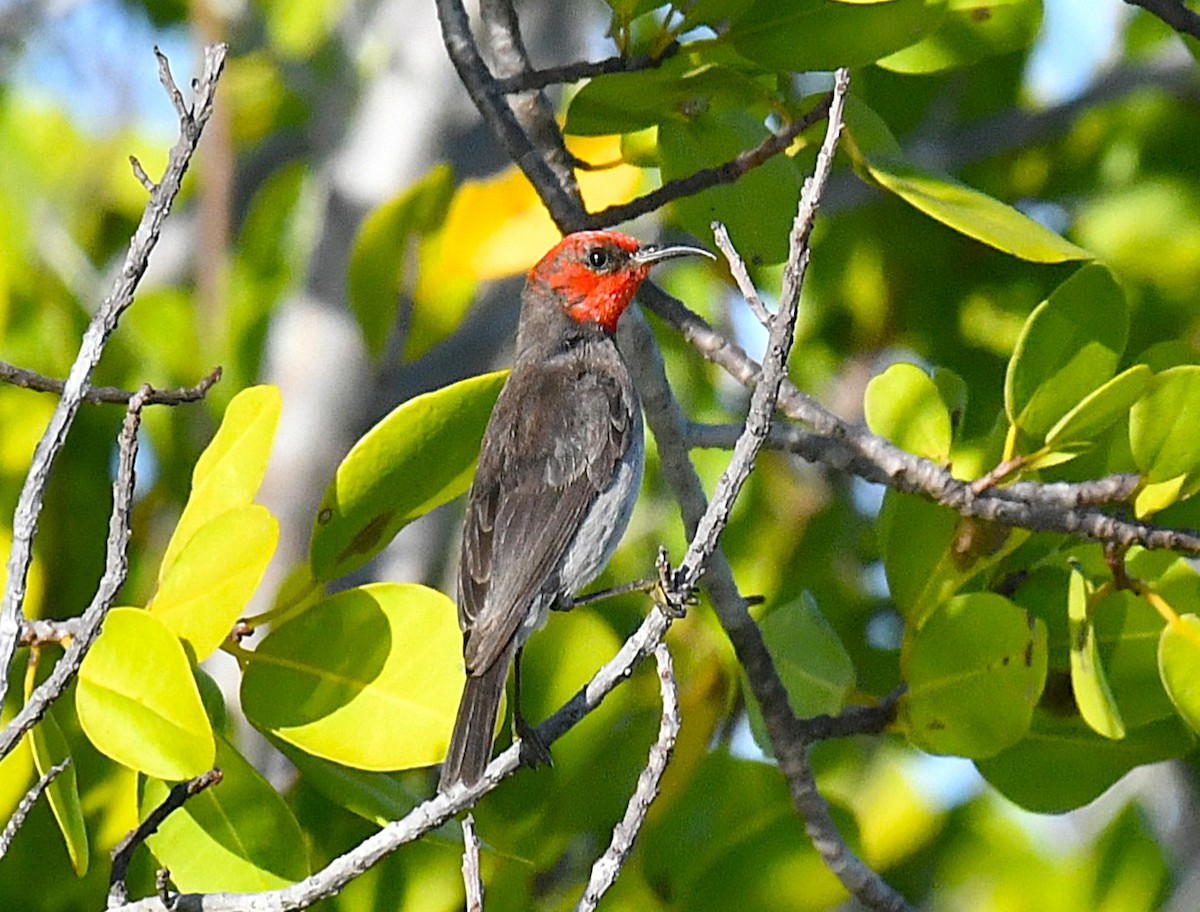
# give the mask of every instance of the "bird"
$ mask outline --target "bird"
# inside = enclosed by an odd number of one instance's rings
[[[573,597],[602,571],[616,549],[631,516],[641,482],[645,453],[640,402],[628,369],[614,342],[618,322],[654,264],[680,256],[715,256],[699,246],[645,244],[616,230],[569,233],[529,270],[522,294],[514,363],[485,429],[476,471],[467,499],[456,593],[466,678],[438,789],[479,783],[489,762],[501,700],[511,666],[515,665],[513,724],[527,760],[549,762],[549,752],[520,713],[520,654],[530,635],[545,624],[550,610],[569,608]]]

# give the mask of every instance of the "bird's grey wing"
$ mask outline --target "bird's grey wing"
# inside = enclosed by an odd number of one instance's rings
[[[501,433],[488,432],[468,503],[459,578],[459,612],[466,639],[464,650],[468,672],[479,673],[499,658],[526,616],[534,599],[558,588],[557,572],[575,533],[598,495],[611,484],[617,465],[629,447],[631,419],[629,402],[615,377],[572,369],[514,373],[500,396],[492,421],[505,430]]]

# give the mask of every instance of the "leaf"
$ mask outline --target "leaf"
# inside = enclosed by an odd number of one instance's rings
[[[873,433],[885,437],[902,449],[941,464],[948,462],[952,435],[950,414],[933,379],[922,369],[913,364],[896,363],[869,382],[864,395],[864,413],[867,424]]]
[[[351,250],[347,278],[348,301],[362,331],[369,355],[377,363],[384,352],[389,335],[396,322],[400,298],[406,284],[415,285],[405,274],[415,264],[408,248],[413,239],[437,230],[443,222],[449,209],[455,188],[453,171],[448,165],[442,164],[434,167],[424,176],[395,197],[376,208],[364,219],[355,236]]]
[[[1137,364],[1122,372],[1086,396],[1060,419],[1046,434],[1045,442],[1048,447],[1061,448],[1093,442],[1098,435],[1121,418],[1142,395],[1152,378],[1152,372],[1146,364]]]
[[[905,159],[898,144],[883,121],[860,99],[852,94],[846,108],[847,148],[862,176],[896,195],[921,212],[966,236],[1022,259],[1033,262],[1054,263],[1091,258],[1091,254],[1005,203],[942,174],[925,169]]]
[[[880,60],[879,66],[897,73],[926,74],[969,66],[985,59],[1028,47],[1032,44],[1041,22],[1041,0],[949,0],[945,16],[937,28],[920,41]]]
[[[1005,409],[1010,422],[1034,440],[1040,440],[1085,398],[1111,380],[1125,346],[1130,320],[1124,296],[1106,268],[1095,264],[1081,268],[1032,311],[1022,331],[1007,370],[1005,384]]]
[[[191,648],[193,662],[203,661],[225,640],[256,590],[274,553],[278,538],[278,523],[264,506],[253,504],[226,511],[200,528],[178,554],[171,567],[162,579],[148,611]]]
[[[249,657],[241,688],[243,709],[257,727],[313,755],[362,770],[393,770],[432,765],[444,758],[464,680],[456,605],[443,594],[416,584],[379,583],[340,592],[272,631]]]
[[[975,761],[980,773],[1004,796],[1025,809],[1038,813],[1060,813],[1090,803],[1134,767],[1184,756],[1194,749],[1195,741],[1185,726],[1176,718],[1159,721],[1129,732],[1123,740],[1110,740],[1097,735],[1078,717],[1059,718],[1040,710],[1035,713],[1028,737],[992,758]]]
[[[1200,466],[1200,436],[1195,432],[1200,423],[1200,365],[1183,365],[1165,370],[1155,376],[1147,393],[1132,408],[1130,414],[1130,443],[1136,466],[1149,482],[1157,483],[1195,472]]]
[[[1127,590],[1118,590],[1107,595],[1092,608],[1099,655],[1126,729],[1130,730],[1154,721],[1174,715],[1174,708],[1161,679],[1158,667],[1158,648],[1163,626],[1162,617],[1146,600]]]
[[[918,41],[936,29],[944,14],[944,0],[889,0],[871,3],[831,2],[824,0],[792,0],[784,4],[775,0],[756,0],[749,10],[735,21],[724,36],[739,53],[769,69],[793,71],[832,70],[840,66],[857,67],[870,63]]]
[[[1070,654],[1071,682],[1076,704],[1084,721],[1096,732],[1108,738],[1119,739],[1125,736],[1125,727],[1099,657],[1095,629],[1088,607],[1088,592],[1085,578],[1079,571],[1072,569],[1068,594],[1068,611],[1071,649]]]
[[[908,687],[900,702],[899,712],[911,743],[929,752],[978,758],[991,756],[1021,740],[1028,732],[1032,714],[1045,682],[1047,670],[1047,635],[1044,623],[995,593],[983,592],[956,596],[937,608],[907,643],[901,657],[903,675]]]
[[[1193,614],[1184,614],[1166,626],[1162,632],[1158,647],[1158,666],[1162,681],[1176,709],[1194,732],[1200,732],[1200,618]]]
[[[275,889],[297,882],[309,874],[304,835],[282,796],[221,736],[216,741],[216,765],[223,773],[221,781],[188,799],[182,807],[172,813],[146,841],[159,864],[169,869],[172,881],[181,892],[208,893],[221,891],[256,892]],[[142,818],[166,799],[170,786],[157,778],[146,779],[139,802]]]
[[[310,562],[315,579],[323,581],[335,579],[363,565],[387,545],[405,524],[463,493],[469,488],[486,423],[508,372],[502,371],[471,378],[404,402],[363,436],[341,463],[318,508],[310,546]]]
[[[734,243],[747,261],[757,264],[779,263],[786,258],[788,235],[799,195],[801,178],[795,163],[786,156],[774,156],[763,165],[745,174],[734,184],[711,187],[697,194],[679,199],[673,205],[680,220],[689,231],[700,237],[710,236],[712,221],[720,221],[725,225]],[[664,121],[659,128],[659,148],[663,181],[686,177],[701,169],[717,166],[760,144],[768,134],[760,119],[745,111],[699,113],[693,119]]]
[[[250,504],[256,495],[264,477],[281,411],[282,402],[278,387],[264,385],[244,389],[230,401],[219,429],[197,462],[193,472],[191,493],[164,555],[159,574],[160,584],[183,548],[201,527],[228,510]]]
[[[110,610],[100,634],[81,665],[76,692],[76,707],[82,728],[97,749],[119,763],[163,779],[178,780],[194,777],[212,767],[215,753],[214,737],[183,647],[161,621],[139,608],[117,608]]]
[[[34,766],[38,775],[43,776],[53,767],[65,759],[73,761],[47,787],[45,794],[55,820],[62,835],[73,869],[78,877],[86,875],[89,865],[88,837],[79,794],[76,770],[69,746],[52,709],[30,730]],[[27,676],[26,700],[32,691],[32,676]]]
[[[774,609],[759,624],[765,642],[775,661],[777,670],[787,690],[790,704],[797,717],[806,718],[823,714],[835,714],[844,707],[847,696],[855,685],[855,670],[852,662],[836,633],[822,614],[812,594],[804,592],[799,599]],[[765,732],[756,704],[750,700],[752,724],[758,722],[760,732]],[[764,738],[760,738],[760,743],[770,743]]]
[[[413,793],[398,773],[365,771],[346,766],[312,755],[277,738],[269,737],[270,741],[292,762],[304,780],[332,802],[367,820],[382,826],[389,822],[404,817],[425,797]]]

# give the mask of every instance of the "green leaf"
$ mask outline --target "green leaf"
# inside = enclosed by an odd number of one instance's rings
[[[879,61],[879,66],[898,73],[925,74],[969,66],[985,59],[1028,47],[1036,36],[1041,22],[1041,0],[949,0],[945,16],[937,29],[916,44],[903,49]]]
[[[1071,649],[1070,660],[1072,692],[1082,717],[1093,730],[1107,738],[1118,739],[1125,737],[1125,727],[1099,657],[1095,628],[1088,607],[1088,594],[1086,581],[1081,572],[1072,569],[1068,594],[1068,611]]]
[[[89,866],[88,837],[79,794],[75,765],[73,760],[47,788],[45,794],[56,822],[61,833],[73,868],[77,876],[85,876]],[[34,764],[39,776],[44,775],[54,766],[70,756],[69,746],[52,709],[30,731]]]
[[[1090,254],[1012,207],[944,175],[922,168],[903,158],[899,145],[884,122],[860,99],[852,95],[846,110],[847,147],[861,176],[898,196],[919,211],[966,236],[1027,261],[1049,263],[1092,258]]]
[[[376,208],[364,220],[354,239],[348,270],[348,300],[361,329],[368,352],[377,363],[385,351],[389,335],[396,323],[400,299],[407,282],[413,284],[410,274],[416,262],[409,242],[437,229],[443,222],[455,189],[453,170],[442,163],[397,196]],[[420,351],[408,355],[414,358]]]
[[[1102,432],[1122,417],[1142,395],[1152,378],[1152,372],[1146,364],[1137,364],[1120,373],[1088,395],[1062,417],[1047,433],[1045,442],[1048,447],[1059,448],[1089,444]]]
[[[634,72],[601,75],[585,84],[571,99],[563,132],[574,135],[602,135],[631,133],[655,127],[667,121],[686,121],[702,113],[736,109],[744,110],[778,105],[773,78],[763,78],[756,70],[747,71],[747,63],[727,47],[711,42],[698,42],[688,46],[658,68]]]
[[[1162,681],[1176,709],[1194,732],[1200,732],[1200,618],[1193,614],[1184,614],[1163,629],[1158,646],[1158,666]]]
[[[216,766],[223,772],[221,781],[195,795],[162,823],[146,842],[160,865],[169,869],[172,881],[181,892],[207,893],[220,891],[255,892],[281,888],[309,875],[304,834],[281,796],[223,737],[217,737]],[[154,777],[145,781],[139,803],[142,817],[165,800],[170,786]]]
[[[992,756],[1027,735],[1033,710],[1042,691],[1047,673],[1046,625],[1000,595],[984,592],[959,595],[938,607],[908,641],[902,656],[903,673],[908,689],[900,701],[900,714],[911,742],[927,752],[978,758]]]
[[[399,773],[373,772],[356,769],[314,756],[277,738],[269,737],[271,743],[290,760],[304,779],[329,800],[359,816],[381,826],[403,817],[421,802],[427,796],[414,794],[405,784]]]
[[[1091,393],[1112,379],[1128,336],[1129,314],[1123,294],[1106,268],[1093,264],[1081,268],[1032,311],[1022,331],[1007,370],[1005,384],[1005,407],[1010,423],[1038,442]]]
[[[455,604],[443,594],[416,584],[379,583],[340,592],[272,631],[250,656],[241,685],[242,707],[255,726],[316,756],[362,770],[394,770],[431,765],[444,758],[464,680],[460,633]]]
[[[207,448],[201,455],[193,472],[191,493],[164,555],[159,574],[160,584],[181,551],[201,527],[228,510],[250,504],[256,495],[264,477],[282,406],[281,396],[277,387],[265,385],[244,389],[230,401],[219,429]]]
[[[1200,423],[1200,365],[1183,365],[1166,370],[1155,376],[1147,393],[1132,407],[1130,415],[1130,443],[1136,466],[1149,482],[1158,483],[1195,472],[1200,466],[1200,435],[1195,432]]]
[[[752,7],[735,21],[724,36],[739,53],[769,69],[793,71],[830,70],[843,66],[856,67],[871,63],[919,40],[936,29],[944,14],[944,0],[887,0],[871,3],[831,2],[827,0],[792,0],[784,4],[775,0],[756,0]]]
[[[734,243],[747,261],[757,264],[779,263],[786,258],[788,234],[799,197],[801,177],[793,161],[786,156],[774,156],[763,165],[750,171],[733,184],[712,187],[692,196],[681,198],[673,204],[680,221],[697,237],[710,236],[712,221],[720,221],[726,226]],[[717,166],[760,144],[768,134],[761,120],[745,111],[699,113],[694,119],[665,121],[659,127],[659,146],[663,181],[686,177],[702,169]]]
[[[178,780],[194,777],[212,767],[215,753],[213,734],[182,644],[161,621],[139,608],[115,608],[109,612],[101,633],[81,665],[76,692],[76,707],[82,728],[96,748],[119,763],[163,779]]]
[[[896,363],[869,382],[864,395],[864,411],[866,422],[873,433],[885,437],[902,449],[941,464],[948,462],[952,436],[951,418],[938,387],[925,371],[913,364]]]
[[[310,562],[315,579],[332,580],[363,565],[387,545],[405,524],[463,493],[469,488],[485,427],[507,373],[503,371],[475,377],[411,399],[390,413],[356,443],[339,467],[318,508],[310,548]]]
[[[1100,659],[1126,728],[1131,729],[1175,714],[1174,709],[1159,674],[1157,654],[1163,623],[1162,617],[1146,600],[1127,590],[1118,590],[1107,595],[1093,607],[1093,618]]]
[[[278,538],[278,523],[264,506],[254,504],[226,511],[200,528],[180,552],[163,578],[148,610],[190,647],[193,661],[203,661],[224,641],[256,590],[275,550]]]
[[[812,595],[805,591],[799,599],[772,610],[759,624],[765,642],[775,661],[777,670],[787,690],[790,703],[795,714],[801,718],[837,713],[844,707],[846,698],[855,685],[855,668],[837,634],[820,611]],[[764,731],[756,702],[749,700],[752,724],[757,723],[759,734]],[[759,737],[760,743],[769,743],[765,737]]]
[[[1138,766],[1184,756],[1195,747],[1195,739],[1177,718],[1167,719],[1130,731],[1123,740],[1110,740],[1097,735],[1078,717],[1057,717],[1040,710],[1035,713],[1028,736],[1016,745],[992,758],[975,761],[980,773],[1003,795],[1023,808],[1038,813],[1059,813],[1081,807],[1099,796],[1129,771]]]

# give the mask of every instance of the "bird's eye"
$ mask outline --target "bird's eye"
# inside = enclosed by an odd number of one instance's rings
[[[605,268],[609,263],[609,254],[605,249],[597,247],[590,250],[587,255],[587,261],[589,266],[595,270],[600,270]]]

